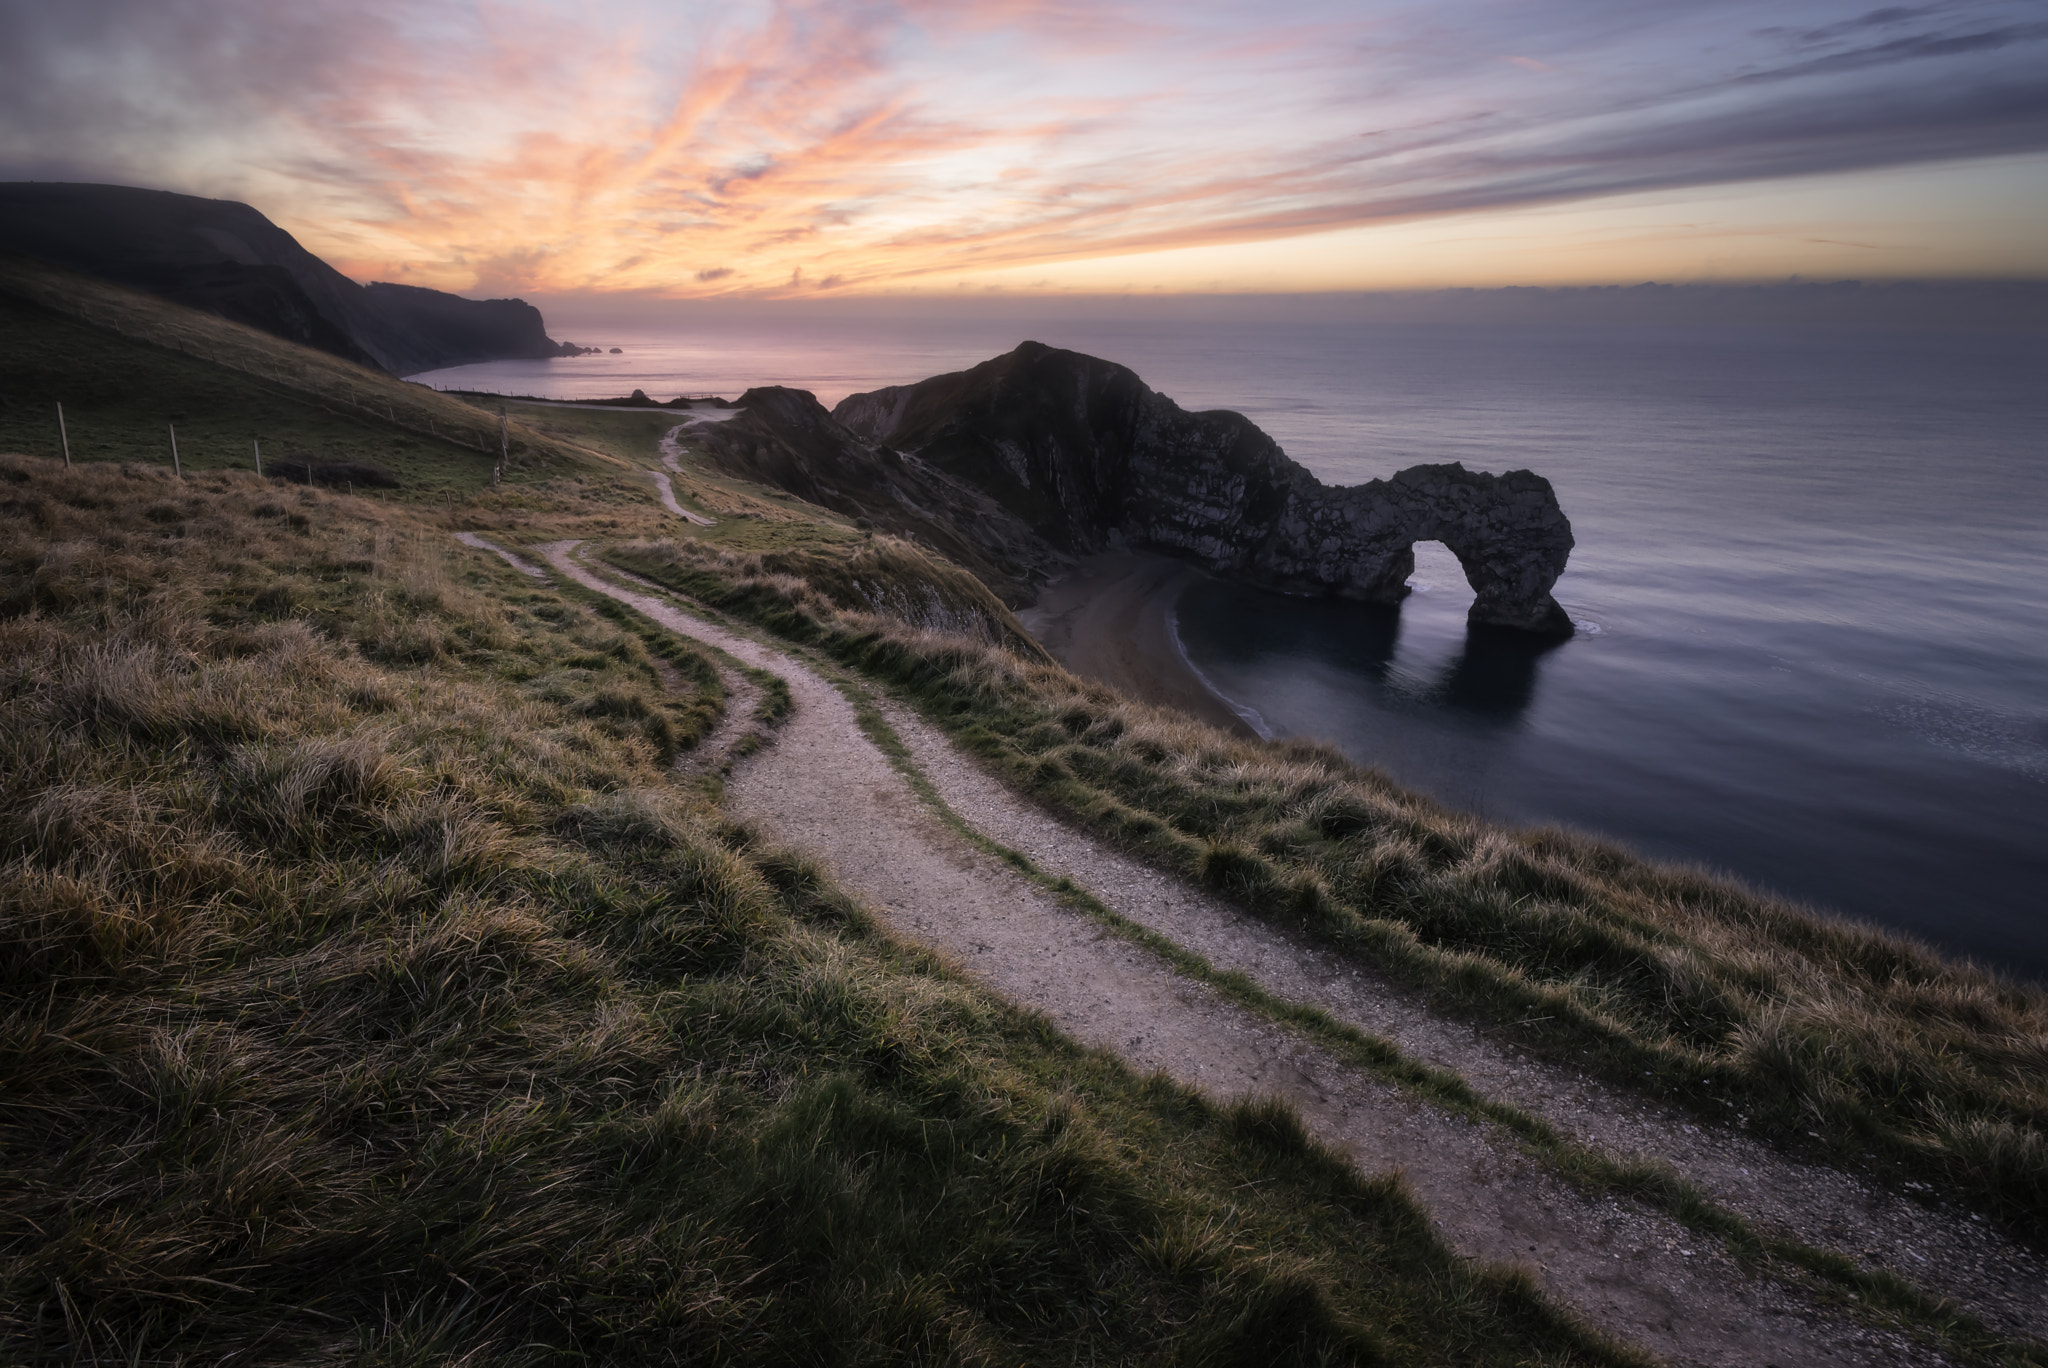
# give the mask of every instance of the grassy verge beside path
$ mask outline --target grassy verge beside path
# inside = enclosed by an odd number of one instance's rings
[[[868,689],[840,663],[807,646],[791,646],[851,701],[863,731],[937,817],[966,842],[1002,860],[1114,934],[1143,946],[1180,973],[1318,1044],[1334,1057],[1426,1099],[1437,1107],[1498,1127],[1533,1156],[1583,1191],[1642,1200],[1699,1233],[1722,1242],[1744,1267],[1804,1286],[1819,1301],[1875,1326],[1906,1334],[1959,1362],[1977,1364],[2048,1364],[2048,1345],[1998,1334],[1956,1305],[1884,1269],[1866,1267],[1851,1257],[1793,1239],[1761,1233],[1739,1214],[1716,1202],[1668,1164],[1617,1158],[1584,1145],[1517,1106],[1481,1096],[1455,1074],[1411,1059],[1392,1042],[1337,1020],[1318,1008],[1281,999],[1240,972],[1220,971],[1202,957],[1122,915],[1070,880],[1046,872],[1026,855],[983,834],[954,811],[922,771]],[[705,613],[703,604],[690,599],[689,611]]]
[[[765,846],[667,773],[664,756],[706,715],[692,669],[673,695],[644,640],[507,568],[454,554],[441,527],[393,504],[276,489],[245,474],[167,475],[0,457],[0,1123],[0,1358],[20,1363],[808,1361],[1616,1364],[1635,1361],[1554,1312],[1517,1276],[1475,1269],[1447,1253],[1396,1182],[1364,1180],[1270,1107],[1221,1108],[1072,1044],[881,936],[804,861]]]
[[[687,542],[630,543],[609,553],[620,565],[819,649],[901,691],[968,748],[1036,797],[1121,846],[1227,892],[1263,916],[1287,922],[1466,1013],[1515,1025],[1529,1045],[1565,1051],[1613,1081],[1845,1164],[1966,1194],[2037,1239],[2048,1216],[2048,995],[1948,961],[1894,936],[1815,915],[1692,871],[1654,864],[1592,839],[1552,830],[1512,831],[1446,810],[1319,746],[1247,743],[1094,687],[1049,664],[845,607],[748,557],[717,553]]]

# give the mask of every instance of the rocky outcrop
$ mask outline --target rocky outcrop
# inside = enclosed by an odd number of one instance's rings
[[[399,285],[360,286],[305,249],[291,235],[246,204],[118,186],[58,183],[0,183],[0,247],[149,293],[398,375],[478,361],[572,355],[585,350],[548,339],[539,311],[521,300],[471,300],[438,291]]]
[[[745,391],[732,418],[692,429],[712,463],[724,472],[778,488],[872,526],[912,539],[972,571],[1010,605],[1030,601],[1042,583],[1067,561],[1026,523],[987,494],[911,455],[863,440],[832,417],[808,391],[765,386]]]
[[[1494,477],[1452,464],[1419,466],[1361,486],[1326,488],[1245,417],[1226,411],[1190,413],[1149,388],[1127,367],[1027,342],[1012,352],[964,372],[847,398],[833,415],[850,435],[985,496],[1047,546],[1070,556],[1123,547],[1175,554],[1226,576],[1281,590],[1393,603],[1407,595],[1415,541],[1439,540],[1457,556],[1475,592],[1472,623],[1569,636],[1572,624],[1550,594],[1573,546],[1572,532],[1547,480],[1525,470]]]

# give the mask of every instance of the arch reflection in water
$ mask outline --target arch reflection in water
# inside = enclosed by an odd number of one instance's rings
[[[1301,707],[1290,706],[1290,697],[1306,693],[1363,698],[1373,709],[1402,714],[1412,723],[1428,716],[1453,730],[1495,733],[1516,729],[1536,699],[1543,658],[1562,643],[1509,629],[1464,624],[1462,603],[1415,600],[1398,607],[1325,599],[1292,598],[1222,581],[1209,581],[1189,588],[1176,614],[1183,645],[1197,665],[1234,701],[1253,706],[1286,733],[1320,730],[1300,724],[1321,709],[1300,698]]]
[[[1518,724],[1535,701],[1541,659],[1562,644],[1560,640],[1502,628],[1477,625],[1467,627],[1464,645],[1425,697],[1430,702],[1445,709],[1510,726]]]

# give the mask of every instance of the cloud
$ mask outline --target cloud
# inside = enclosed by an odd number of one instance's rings
[[[1737,77],[1741,83],[1761,83],[1855,71],[1885,65],[1995,51],[2016,44],[2038,42],[2048,37],[2048,24],[2027,24],[1977,32],[1917,34]]]
[[[1817,0],[1707,0],[1682,8],[1644,0],[1295,1],[1283,10],[1242,0],[1194,6],[1072,0],[622,0],[599,13],[567,0],[366,0],[345,9],[262,0],[0,0],[0,174],[117,180],[249,199],[353,274],[491,289],[777,292],[818,280],[856,291],[984,268],[1263,239],[1436,214],[2048,149],[2048,95],[2038,77],[2044,26],[2017,0],[1856,9]]]

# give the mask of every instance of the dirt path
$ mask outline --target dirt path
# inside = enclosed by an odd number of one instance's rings
[[[1277,997],[1319,1007],[1338,1020],[1394,1042],[1406,1055],[1461,1075],[1475,1091],[1537,1115],[1588,1147],[1621,1157],[1663,1160],[1759,1228],[1882,1267],[1962,1304],[2001,1332],[2048,1335],[2048,1267],[1977,1219],[1926,1207],[1830,1167],[1796,1162],[1740,1131],[1713,1126],[1520,1050],[1504,1032],[1448,1019],[1432,1011],[1416,993],[1249,916],[1241,909],[1075,832],[1006,788],[954,749],[938,729],[902,707],[884,704],[883,712],[921,771],[951,808],[979,832],[1028,856],[1043,870],[1068,877],[1129,918],[1200,955],[1218,970],[1239,971]]]
[[[851,704],[823,677],[777,650],[692,616],[663,596],[603,580],[570,558],[574,542],[541,548],[557,572],[788,681],[795,705],[777,744],[736,768],[726,794],[735,814],[818,857],[900,935],[933,947],[1002,996],[1042,1012],[1070,1035],[1225,1099],[1271,1093],[1294,1103],[1313,1132],[1373,1171],[1401,1169],[1451,1245],[1465,1255],[1527,1266],[1551,1294],[1606,1331],[1674,1362],[1693,1364],[1904,1363],[1943,1361],[1900,1337],[1839,1319],[1786,1286],[1746,1275],[1721,1248],[1657,1213],[1616,1199],[1590,1199],[1563,1184],[1493,1129],[1440,1113],[1167,967],[1153,955],[1057,903],[1042,888],[966,843],[938,819],[859,729]],[[1058,825],[981,776],[931,729],[898,709],[891,719],[934,784],[975,827],[1072,876],[1122,915],[1162,929],[1218,963],[1305,988],[1291,995],[1331,1004],[1376,1029],[1414,1008],[1370,979],[1284,942],[1223,906],[1201,911],[1186,890]],[[1502,1051],[1487,1087],[1506,1087],[1531,1066]],[[1436,1024],[1439,1040],[1454,1043],[1462,1028]],[[1541,1082],[1514,1091],[1540,1096]]]
[[[517,571],[530,577],[543,579],[547,578],[544,571],[519,557],[497,546],[478,534],[470,532],[458,532],[453,535],[459,543],[497,556]]]
[[[669,473],[650,472],[657,486],[661,501],[671,512],[694,524],[707,527],[716,525],[716,519],[681,506],[676,498],[670,475],[681,475],[678,435],[690,424],[684,423],[671,428],[660,440],[659,447],[661,459]]]

